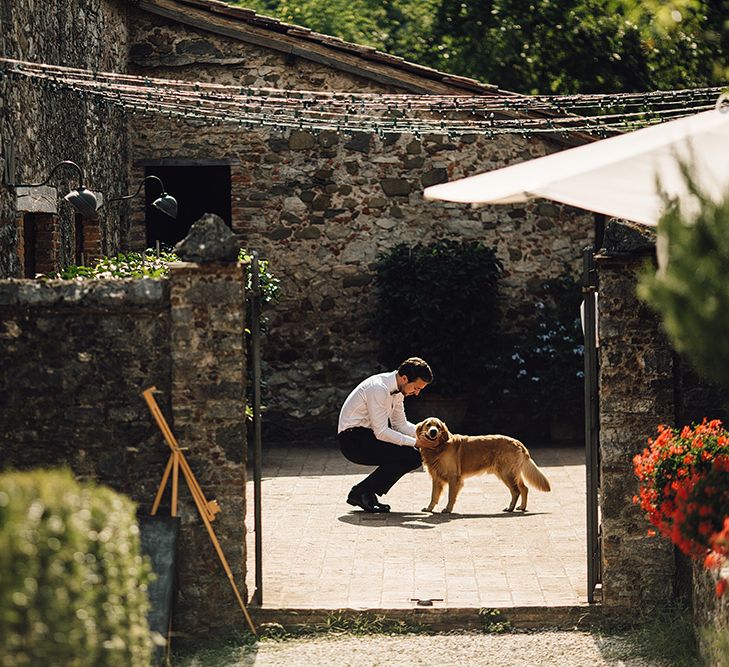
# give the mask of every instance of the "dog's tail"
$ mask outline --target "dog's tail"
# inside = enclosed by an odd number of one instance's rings
[[[533,487],[541,491],[547,492],[551,491],[550,481],[547,478],[533,461],[531,458],[527,458],[522,467],[522,473],[528,484]]]

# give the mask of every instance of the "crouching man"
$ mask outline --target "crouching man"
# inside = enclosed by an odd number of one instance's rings
[[[353,463],[378,467],[367,477],[350,490],[347,501],[350,505],[361,507],[365,512],[389,512],[390,506],[379,501],[378,496],[386,494],[397,481],[408,472],[417,469],[421,464],[420,447],[430,448],[434,445],[426,439],[416,439],[416,426],[407,420],[404,408],[404,397],[413,395],[417,396],[434,379],[431,369],[425,361],[417,357],[411,357],[401,363],[397,370],[370,376],[354,388],[345,401],[340,412],[338,424],[338,438],[342,454]]]

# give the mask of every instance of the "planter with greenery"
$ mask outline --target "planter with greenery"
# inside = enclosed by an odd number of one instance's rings
[[[664,197],[665,212],[658,224],[657,235],[658,272],[652,264],[645,267],[638,286],[638,295],[660,313],[664,328],[674,348],[685,356],[702,376],[729,391],[729,292],[725,269],[729,264],[729,191],[718,197],[701,191],[691,177],[691,166],[683,163],[682,167],[688,190],[694,195],[695,213],[683,210],[678,201]],[[642,495],[640,501],[650,516],[652,503],[656,503],[656,519],[676,542],[711,570],[709,574],[696,568],[694,582],[702,575],[704,582],[715,581],[717,594],[723,594],[727,585],[726,569],[729,562],[729,453],[726,449],[728,434],[718,432],[708,438],[695,430],[677,435],[673,430],[661,431],[666,446],[685,449],[682,460],[672,462],[675,476],[661,486],[660,471],[654,473],[656,499]],[[705,610],[694,616],[697,635],[719,637],[719,642],[702,639],[702,653],[707,664],[728,664],[726,629],[729,624],[729,607],[724,600],[712,607],[704,597],[709,586],[694,586],[695,609],[701,607]],[[650,475],[645,453],[635,464],[639,474]],[[657,504],[664,492],[671,495]],[[649,450],[658,449],[662,445],[653,443]],[[673,456],[681,457],[675,448]]]
[[[71,265],[57,272],[40,276],[41,279],[90,280],[118,280],[140,278],[163,278],[169,274],[169,264],[180,261],[178,256],[172,251],[164,250],[159,253],[152,249],[148,249],[143,252],[129,252],[98,258],[90,266],[78,265]],[[270,272],[267,260],[259,259],[259,282],[261,289],[263,303],[267,304],[277,299],[279,288],[279,280]],[[246,290],[250,293],[252,280],[250,254],[247,250],[241,248],[238,259],[246,264]]]
[[[398,245],[378,257],[376,283],[378,299],[377,326],[381,348],[381,360],[391,369],[409,356],[421,356],[431,365],[435,378],[433,385],[422,394],[422,400],[434,395],[457,396],[467,395],[480,384],[484,370],[491,363],[494,352],[497,289],[503,266],[494,249],[478,241],[471,242],[444,239],[427,244]],[[416,415],[418,409],[409,404],[408,415]]]

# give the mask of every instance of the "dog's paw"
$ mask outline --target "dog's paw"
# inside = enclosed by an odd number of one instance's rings
[[[442,511],[442,513],[446,514],[450,514],[452,510],[446,507]]]
[[[433,508],[431,507],[425,507],[420,510],[423,512],[432,512],[433,510]]]
[[[508,507],[505,508],[504,507],[502,511],[505,512],[510,513],[514,511],[514,510]]]

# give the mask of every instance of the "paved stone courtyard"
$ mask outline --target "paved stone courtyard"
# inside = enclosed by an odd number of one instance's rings
[[[421,469],[402,478],[384,499],[393,509],[388,515],[367,514],[346,504],[347,491],[370,469],[347,462],[337,449],[296,446],[263,450],[263,606],[271,608],[409,608],[419,599],[432,599],[435,606],[463,607],[557,606],[586,604],[585,469],[583,448],[530,447],[533,458],[552,482],[552,493],[530,492],[528,513],[502,513],[509,497],[506,488],[492,475],[468,479],[456,505],[456,515],[422,513],[430,495],[430,477]],[[248,591],[252,594],[254,581],[253,483],[248,481]]]

